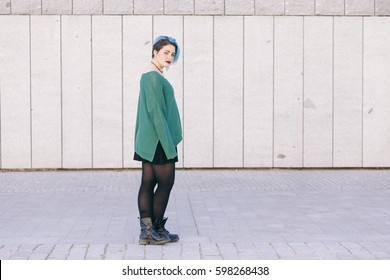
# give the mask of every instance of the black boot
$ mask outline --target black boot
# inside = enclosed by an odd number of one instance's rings
[[[155,222],[155,228],[157,232],[161,235],[167,236],[170,240],[170,242],[175,242],[179,240],[179,236],[176,234],[172,234],[167,230],[165,228],[165,224],[168,218],[157,218]]]
[[[155,229],[151,218],[141,218],[140,220],[141,232],[139,238],[139,244],[142,245],[149,245],[147,244],[154,245],[161,245],[171,241],[170,240],[169,237],[159,234]]]

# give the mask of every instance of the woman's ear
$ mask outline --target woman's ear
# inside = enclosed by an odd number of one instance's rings
[[[158,53],[158,51],[157,50],[153,50],[153,57],[156,57]]]

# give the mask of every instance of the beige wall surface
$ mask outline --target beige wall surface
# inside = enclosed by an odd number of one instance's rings
[[[390,11],[389,1],[287,0],[271,1],[181,1],[167,0],[135,1],[115,0],[95,1],[13,1],[0,1],[0,107],[0,169],[136,168],[141,166],[132,160],[134,131],[140,75],[150,60],[152,39],[161,33],[175,37],[181,46],[181,58],[165,74],[174,87],[183,126],[184,140],[179,146],[179,167],[190,168],[289,168],[390,167],[390,83],[390,18],[386,16]]]

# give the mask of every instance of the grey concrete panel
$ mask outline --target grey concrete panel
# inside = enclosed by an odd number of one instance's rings
[[[0,16],[0,89],[1,107],[0,111],[1,115],[1,154],[2,168],[31,168],[31,163],[30,106],[30,87],[29,20],[28,16],[16,17]]]
[[[164,10],[164,1],[162,0],[134,0],[134,14],[163,14]]]
[[[72,14],[72,0],[58,0],[54,1],[50,0],[42,0],[42,14]]]
[[[41,0],[12,0],[11,3],[11,13],[14,14],[35,14],[33,15],[41,14]]]
[[[184,165],[187,167],[212,167],[213,163],[213,18],[200,16],[198,17],[184,17],[184,46],[185,50],[184,57],[184,62],[189,66],[184,68],[184,114],[183,118],[184,122]]]
[[[225,0],[225,15],[253,15],[254,13],[254,4],[255,0]]]
[[[273,17],[244,17],[245,28],[244,33],[244,131],[244,167],[263,167],[272,166],[273,158],[273,90]]]
[[[275,0],[271,1],[267,0],[255,0],[255,14],[258,15],[284,15],[285,11],[285,0]]]
[[[5,14],[3,15],[10,14],[11,12],[10,8],[11,6],[11,1],[9,0],[0,0],[0,15]]]
[[[122,147],[123,143],[122,126],[122,44],[122,26],[121,17],[117,16],[97,16],[92,18],[92,76],[93,82],[92,86],[93,96],[93,168],[109,167],[116,168],[122,167],[122,160],[123,154]]]
[[[103,13],[106,14],[133,14],[134,7],[133,6],[133,0],[104,0],[103,7]]]
[[[139,81],[142,74],[147,67],[151,59],[152,49],[152,16],[125,16],[123,19],[123,79],[124,95],[123,104],[124,112],[123,110],[124,121],[123,126],[124,136],[124,145],[123,149],[124,165],[126,167],[140,167],[140,163],[133,160],[134,146],[134,135],[139,92]]]
[[[101,0],[74,0],[72,1],[73,5],[73,14],[95,15],[97,15],[102,14],[103,10],[103,1]]]
[[[103,7],[103,13],[106,14],[126,14],[124,15],[132,14],[134,10],[134,6],[133,5],[134,1],[132,0],[104,0]]]
[[[176,102],[180,113],[181,119],[182,121],[183,111],[183,52],[183,16],[154,16],[154,27],[153,25],[154,38],[160,35],[166,35],[171,36],[175,38],[181,49],[181,54],[177,62],[165,70],[164,74],[169,81],[172,85],[174,89]],[[177,147],[178,150],[179,162],[176,164],[178,168],[183,166],[183,141]]]
[[[345,11],[345,0],[316,0],[315,3],[316,14],[319,15],[344,15]]]
[[[303,23],[303,17],[275,17],[275,27],[274,72],[274,167],[302,167],[303,123]]]
[[[164,14],[194,14],[195,4],[195,0],[165,0],[164,3]]]
[[[336,17],[334,20],[334,167],[362,167],[362,17]]]
[[[224,0],[195,0],[195,14],[212,15],[220,15],[224,14],[224,9],[225,7]]]
[[[390,113],[390,79],[390,36],[390,18],[364,18],[364,79],[363,98],[364,102],[363,113],[363,163],[364,167],[376,167],[381,166],[386,167],[390,167],[390,131],[389,127]]]
[[[390,15],[390,1],[386,0],[376,0],[375,3],[375,14],[378,15]]]
[[[315,1],[311,0],[285,0],[285,15],[314,15],[315,13]]]
[[[375,11],[374,12],[375,4],[375,0],[345,0],[345,15],[374,15]]]
[[[63,146],[63,168],[92,168],[92,93],[91,80],[92,76],[91,67],[92,60],[91,55],[91,16],[62,16],[62,112]]]
[[[216,17],[214,29],[214,129],[214,167],[239,167],[243,166],[243,17],[229,16],[231,17]]]
[[[332,167],[332,158],[333,144],[332,137],[333,129],[332,125],[333,115],[333,18],[329,17],[305,17],[304,22],[304,32],[305,36],[304,49],[304,167]]]
[[[32,168],[58,168],[62,166],[61,127],[61,98],[60,37],[60,16],[31,16],[31,91],[32,113]]]

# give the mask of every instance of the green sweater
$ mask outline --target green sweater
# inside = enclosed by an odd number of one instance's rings
[[[173,87],[164,77],[155,71],[151,71],[141,75],[140,86],[140,90],[135,132],[135,152],[143,158],[149,161],[153,160],[156,148],[159,141],[160,141],[167,158],[171,159],[177,156],[176,146],[182,141],[182,130],[178,108],[175,100]]]

